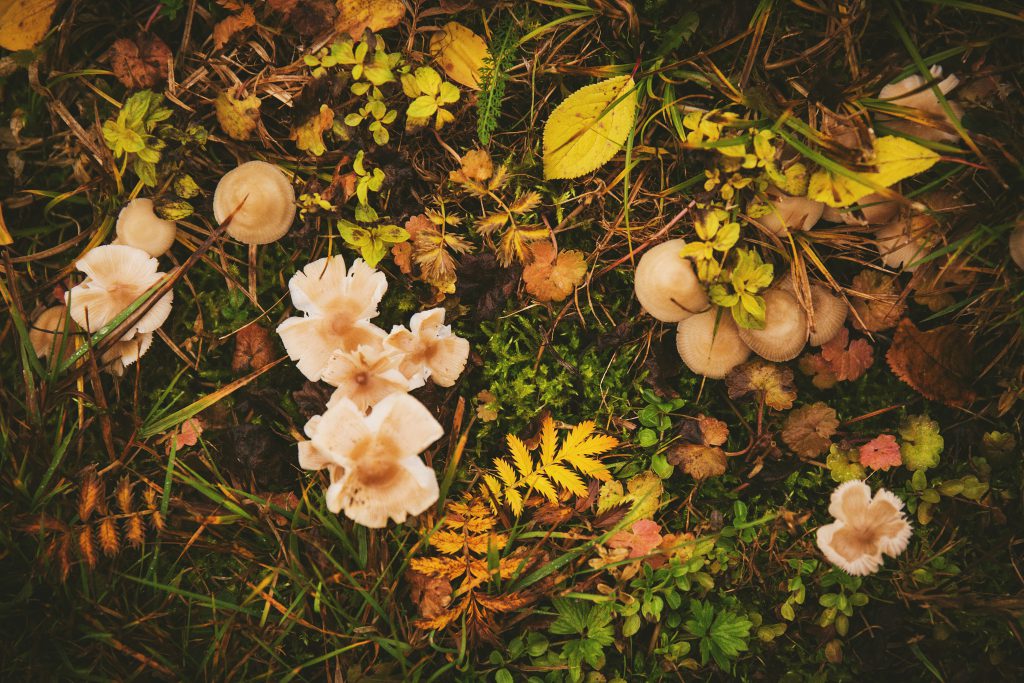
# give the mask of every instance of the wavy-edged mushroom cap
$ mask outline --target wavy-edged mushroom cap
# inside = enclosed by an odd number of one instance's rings
[[[116,342],[102,354],[100,360],[105,370],[117,376],[122,376],[126,368],[140,359],[149,349],[152,345],[154,336],[152,332],[136,334],[131,340],[120,340]]]
[[[809,230],[820,221],[826,204],[803,197],[782,194],[769,200],[771,212],[756,219],[760,224],[775,235],[781,236],[794,229]]]
[[[808,340],[807,316],[794,295],[780,289],[774,288],[763,293],[766,308],[764,329],[759,330],[739,328],[739,336],[756,354],[769,361],[778,362],[788,361],[798,356]]]
[[[719,316],[717,307],[713,309],[694,315],[680,322],[677,328],[676,344],[679,355],[688,368],[695,373],[714,379],[723,378],[734,368],[748,359],[750,354],[750,348],[739,338],[737,326],[730,313],[725,309]]]
[[[696,275],[689,259],[679,255],[686,243],[681,239],[673,239],[652,247],[641,258],[635,270],[635,293],[642,307],[653,317],[663,322],[678,322],[708,308],[709,304],[705,290]]]
[[[1009,250],[1012,259],[1020,269],[1024,269],[1024,223],[1019,223],[1010,234],[1009,243]]]
[[[271,243],[283,237],[292,225],[296,211],[294,190],[287,176],[275,165],[261,161],[251,161],[242,164],[224,175],[219,182],[215,191],[213,207],[216,220],[221,223],[235,212],[227,229],[228,234],[235,239],[246,244],[255,245]]]
[[[881,89],[878,98],[900,106],[916,109],[928,115],[937,122],[945,122],[947,128],[952,128],[950,118],[932,88],[919,74],[914,74],[901,80],[888,84]],[[895,118],[882,115],[880,119],[885,121],[886,126],[900,132],[933,141],[958,140],[960,136],[954,131],[945,130],[902,118]],[[942,67],[934,64],[930,70],[931,79],[940,79],[936,85],[944,96],[949,94],[959,83],[958,76],[952,75],[942,78]],[[963,115],[963,109],[958,103],[949,101],[950,108],[958,118]]]
[[[116,224],[117,238],[113,244],[121,244],[141,249],[155,258],[167,252],[174,243],[176,232],[176,222],[163,219],[156,215],[153,200],[146,198],[139,198],[130,202],[120,211]]]
[[[74,348],[74,341],[63,333],[68,325],[67,306],[59,305],[44,309],[33,321],[28,333],[29,340],[38,358],[46,357],[59,350],[63,351],[62,356],[68,356]]]

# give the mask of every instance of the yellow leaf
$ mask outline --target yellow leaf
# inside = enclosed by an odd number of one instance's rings
[[[533,462],[528,450],[524,443],[517,437],[513,435],[508,435],[507,440],[511,455],[516,468],[523,477],[528,476],[533,470]]]
[[[588,456],[570,453],[563,459],[581,473],[585,475],[590,476],[601,481],[610,481],[611,475],[607,468],[598,460]]]
[[[516,483],[517,479],[514,468],[507,461],[501,458],[496,458],[494,462],[499,475],[502,481],[506,486],[511,487]]]
[[[544,471],[557,485],[575,495],[580,496],[586,495],[587,488],[580,477],[570,470],[558,464],[551,464],[546,467]]]
[[[238,140],[245,140],[249,138],[259,122],[260,100],[255,94],[239,99],[226,90],[220,93],[215,101],[215,107],[216,115],[221,127],[229,137]]]
[[[335,27],[337,31],[346,33],[355,40],[359,40],[367,28],[373,33],[397,25],[404,15],[406,10],[404,3],[400,0],[338,0],[336,4],[339,11],[338,19]]]
[[[218,50],[224,47],[231,38],[241,31],[256,25],[255,15],[251,6],[245,5],[238,14],[229,16],[216,24],[213,30],[213,35],[215,47]]]
[[[611,159],[626,141],[635,118],[637,106],[637,95],[632,76],[619,76],[582,88],[571,95],[553,111],[545,126],[543,140],[544,175],[546,179],[574,178],[595,170]]]
[[[549,480],[539,472],[531,475],[528,485],[532,485],[533,490],[539,493],[552,502],[557,502],[558,498],[556,490]]]
[[[875,172],[859,173],[861,178],[878,186],[887,188],[904,179],[928,170],[939,160],[939,154],[914,142],[898,136],[883,136],[876,141],[874,165],[879,169]],[[815,172],[810,178],[807,195],[810,199],[822,202],[833,207],[847,207],[876,191],[876,188],[840,175],[835,175],[823,169]]]
[[[505,493],[506,500],[512,510],[514,515],[518,517],[522,514],[523,508],[523,497],[516,489],[508,488]]]
[[[52,15],[59,0],[0,0],[0,47],[13,51],[30,49],[43,39],[49,29]]]
[[[322,104],[319,113],[315,114],[300,126],[293,128],[290,138],[296,142],[296,146],[301,150],[307,151],[316,156],[320,156],[327,150],[323,140],[323,134],[332,127],[334,119],[334,112],[326,104]]]
[[[9,245],[13,243],[13,239],[5,223],[2,211],[2,205],[0,205],[0,246]]]
[[[431,37],[430,51],[449,78],[467,87],[479,90],[480,72],[485,59],[488,55],[488,48],[484,39],[465,26],[457,22],[449,22]]]
[[[545,464],[551,463],[554,459],[557,448],[557,437],[553,420],[550,416],[546,416],[542,424],[541,437],[541,461]]]

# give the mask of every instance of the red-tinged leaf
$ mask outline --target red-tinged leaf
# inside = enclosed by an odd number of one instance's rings
[[[829,366],[838,381],[852,381],[860,378],[870,368],[874,361],[873,347],[864,339],[849,340],[849,329],[843,328],[834,338],[821,347],[821,357]]]
[[[634,522],[629,530],[621,530],[609,538],[606,544],[610,548],[622,548],[629,549],[629,558],[637,558],[646,556],[661,544],[662,538],[660,525],[650,520],[639,520]]]
[[[903,464],[899,446],[894,436],[887,434],[882,434],[860,447],[859,451],[860,463],[864,466],[872,469],[885,470]]]

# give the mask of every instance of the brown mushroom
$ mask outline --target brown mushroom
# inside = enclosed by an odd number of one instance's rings
[[[690,260],[680,255],[685,243],[682,239],[674,239],[662,243],[649,249],[640,259],[635,272],[635,290],[637,298],[645,311],[662,322],[677,322],[707,309],[709,304],[704,288],[695,274]]]
[[[296,210],[294,189],[286,175],[275,165],[261,161],[252,161],[242,164],[224,175],[219,182],[215,191],[213,207],[216,220],[221,224],[231,215],[231,220],[226,232],[237,241],[252,245],[266,244],[276,241],[287,233],[293,222]]]
[[[806,314],[793,294],[774,287],[764,293],[765,310],[765,327],[760,330],[739,328],[739,337],[758,355],[770,361],[779,362],[790,360],[798,355],[804,347],[808,339],[808,327]]]
[[[714,379],[724,378],[733,368],[746,361],[750,354],[750,349],[739,337],[738,328],[729,311],[715,307],[710,310],[691,316],[680,322],[677,328],[676,344],[679,355],[688,368],[695,373]]]

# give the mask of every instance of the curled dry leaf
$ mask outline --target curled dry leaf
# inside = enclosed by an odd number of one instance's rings
[[[560,301],[565,299],[582,281],[588,269],[582,252],[573,250],[556,252],[550,242],[538,242],[530,247],[533,259],[531,263],[524,268],[523,277],[527,291],[539,301]]]
[[[449,22],[433,35],[430,42],[430,51],[450,79],[472,89],[479,90],[480,73],[488,53],[488,47],[484,39],[467,27],[457,22]]]
[[[108,53],[111,69],[120,82],[130,89],[138,89],[151,88],[168,79],[169,66],[173,56],[169,47],[159,38],[151,34],[140,33],[134,38],[121,38],[114,42]]]
[[[290,139],[295,141],[298,149],[309,152],[315,156],[320,156],[327,150],[323,138],[324,133],[332,128],[334,120],[334,111],[325,104],[321,104],[319,111],[313,115],[301,124],[293,128],[290,135]]]
[[[339,13],[335,27],[338,32],[345,33],[355,40],[360,39],[366,29],[375,32],[396,26],[404,16],[406,8],[402,0],[338,0],[336,4]]]
[[[864,270],[853,278],[851,290],[861,295],[851,297],[851,305],[855,313],[853,317],[854,325],[860,329],[875,332],[886,330],[895,326],[905,310],[905,303],[896,286],[896,278],[873,270]]]
[[[701,444],[683,444],[672,447],[668,454],[668,462],[679,467],[685,472],[698,481],[723,475],[726,470],[726,462],[727,458],[723,450],[716,446],[709,446]]]
[[[731,371],[726,378],[729,397],[733,399],[741,398],[754,393],[769,407],[775,410],[787,410],[791,408],[797,396],[794,383],[793,373],[790,368],[766,362],[759,359],[742,364]]]
[[[859,448],[859,461],[861,465],[872,469],[885,470],[903,464],[899,445],[893,435],[881,434]]]
[[[896,376],[928,399],[939,401],[951,406],[962,406],[976,399],[977,395],[972,389],[972,342],[967,332],[959,325],[945,325],[923,333],[907,318],[900,322],[887,356],[889,367]]]
[[[216,24],[213,30],[213,36],[215,49],[219,50],[225,46],[237,33],[256,24],[255,16],[251,6],[245,5],[238,14],[229,16]]]
[[[237,98],[229,89],[220,93],[215,100],[215,109],[217,118],[221,127],[228,136],[236,140],[247,140],[256,128],[260,118],[260,99],[254,94],[245,97]]]
[[[243,373],[252,370],[258,370],[273,361],[273,347],[268,330],[256,324],[250,324],[239,331],[235,336],[235,347],[232,362],[232,370],[236,373]]]
[[[795,409],[788,415],[781,433],[783,441],[798,455],[808,458],[820,456],[828,450],[831,444],[831,438],[835,433],[839,425],[835,410],[823,403],[819,402]]]

